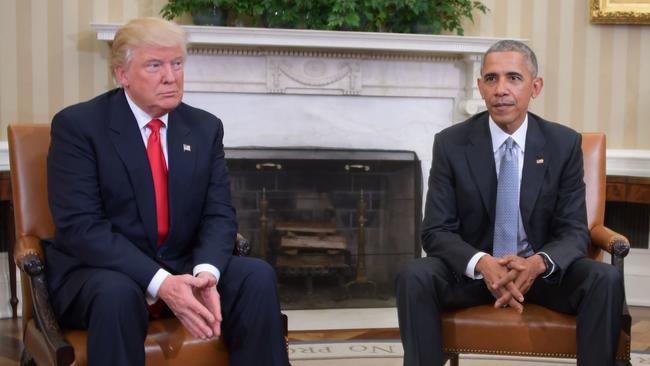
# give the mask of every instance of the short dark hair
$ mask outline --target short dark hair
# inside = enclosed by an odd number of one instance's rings
[[[533,78],[537,77],[538,71],[538,65],[536,55],[532,49],[522,42],[514,40],[501,40],[492,45],[484,54],[481,66],[481,70],[483,69],[486,56],[491,53],[498,52],[517,52],[525,56],[528,66]]]

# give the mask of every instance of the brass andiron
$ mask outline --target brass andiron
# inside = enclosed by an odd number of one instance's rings
[[[262,193],[260,203],[260,227],[259,231],[260,251],[260,258],[266,260],[267,259],[266,249],[268,245],[268,202],[266,192],[266,188],[262,188]]]
[[[267,256],[268,240],[268,208],[269,204],[266,192],[266,188],[262,186],[262,192],[259,206],[260,208],[260,216],[259,220],[260,224],[259,235],[259,254],[261,259],[268,260]],[[270,162],[266,163],[260,163],[256,164],[256,170],[261,172],[266,171],[277,171],[282,170],[282,165],[275,163]]]
[[[377,295],[377,284],[373,281],[368,280],[366,276],[365,249],[365,224],[367,221],[366,216],[366,204],[364,198],[364,193],[361,189],[357,208],[358,220],[358,247],[356,261],[356,272],[355,279],[345,284],[346,294],[349,298],[351,287],[367,287],[371,290],[370,293],[373,297]]]

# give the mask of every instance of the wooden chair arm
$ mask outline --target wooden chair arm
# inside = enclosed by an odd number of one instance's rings
[[[592,244],[616,257],[622,258],[626,257],[630,249],[630,243],[626,237],[602,225],[597,225],[592,228],[590,233]]]
[[[43,251],[40,239],[34,236],[27,236],[27,235],[16,239],[14,250],[14,259],[17,266],[22,269],[22,263],[25,257],[29,255],[33,255],[37,256],[43,263],[44,259]]]
[[[251,250],[251,245],[249,241],[242,235],[238,233],[237,234],[234,251],[233,250],[233,255],[240,256],[247,256],[250,254]]]
[[[20,269],[26,273],[29,280],[33,305],[33,311],[37,326],[42,332],[51,359],[56,360],[56,365],[70,365],[75,359],[73,347],[66,341],[56,319],[52,308],[50,304],[45,275],[44,270],[44,265],[38,255],[34,253],[21,256]]]

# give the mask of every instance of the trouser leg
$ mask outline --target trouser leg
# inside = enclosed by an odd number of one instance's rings
[[[101,269],[97,269],[89,272],[89,276],[85,283],[60,320],[64,327],[86,329],[88,333],[87,344],[88,365],[110,366],[119,365],[144,365],[145,356],[144,345],[148,327],[148,313],[142,289],[132,280],[123,274],[113,271]]]
[[[614,366],[621,326],[621,321],[624,293],[621,276],[617,270],[611,265],[586,258],[582,258],[574,262],[567,270],[560,284],[556,286],[547,285],[543,280],[536,281],[526,298],[530,301],[550,308],[560,312],[577,314],[577,348],[578,356],[577,365],[582,366]]]
[[[236,366],[255,365],[284,366],[288,365],[288,359],[283,332],[275,272],[269,264],[259,259],[240,257],[233,257],[219,280],[218,289],[221,296],[223,321],[223,332],[230,355],[231,365]]]
[[[442,342],[440,314],[443,310],[466,307],[494,301],[482,280],[471,280],[454,275],[444,263],[439,258],[420,258],[406,264],[399,273],[396,280],[396,295],[400,332],[404,349],[404,366],[442,366],[446,359],[442,349]]]

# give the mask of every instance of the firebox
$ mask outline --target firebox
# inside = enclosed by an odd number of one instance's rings
[[[394,307],[394,278],[404,262],[420,256],[419,229],[422,211],[422,179],[421,164],[414,151],[336,149],[324,148],[270,148],[246,147],[225,149],[231,177],[232,198],[239,222],[239,231],[251,241],[253,249],[252,255],[268,261],[276,270],[283,309],[349,308],[360,307]]]

